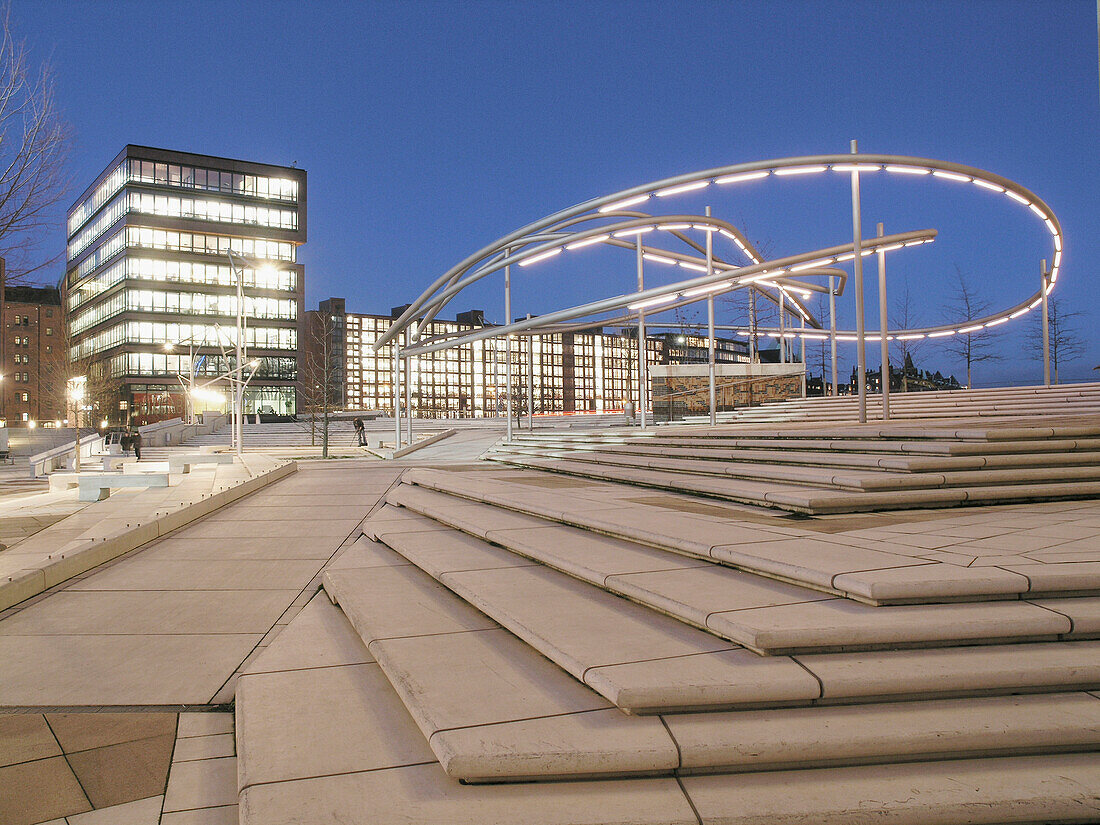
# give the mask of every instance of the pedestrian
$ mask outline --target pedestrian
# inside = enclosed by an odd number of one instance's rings
[[[366,445],[365,429],[364,424],[361,418],[357,417],[353,419],[353,425],[357,436],[358,446],[365,447]]]
[[[139,462],[141,459],[142,437],[140,432],[141,431],[135,428],[132,432],[131,438],[136,458]]]

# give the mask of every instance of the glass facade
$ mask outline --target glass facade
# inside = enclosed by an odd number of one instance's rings
[[[504,414],[507,402],[507,358],[512,362],[513,409],[526,412],[528,373],[533,370],[534,413],[607,412],[621,411],[626,403],[638,397],[637,337],[633,330],[607,331],[599,329],[581,333],[512,338],[510,354],[505,340],[488,339],[412,358],[408,378],[414,416],[428,418],[490,417]],[[393,344],[387,344],[376,355],[372,345],[393,322],[389,316],[346,313],[334,316],[333,333],[342,340],[332,342],[331,352],[341,353],[334,380],[340,387],[333,400],[348,409],[393,411]],[[685,345],[701,342],[704,361],[706,356],[706,339],[697,336],[661,335],[647,338],[648,363],[687,363],[696,350]],[[718,338],[716,345],[719,362],[749,362],[746,343]],[[432,321],[421,331],[424,337],[475,329],[481,326],[455,321]],[[317,347],[316,341],[307,341],[306,346]]]
[[[295,413],[294,386],[298,378],[298,325],[304,289],[302,267],[296,263],[296,248],[305,241],[305,172],[297,169],[129,145],[69,212],[64,306],[68,315],[68,351],[75,370],[95,379],[103,396],[115,395],[118,404],[103,403],[105,414],[124,409],[141,423],[177,413],[184,405],[180,387],[193,372],[209,381],[235,367],[238,272],[244,289],[245,345],[248,359],[261,362],[246,392],[245,412],[270,408],[281,414]]]

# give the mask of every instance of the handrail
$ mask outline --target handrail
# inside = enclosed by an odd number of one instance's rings
[[[66,442],[35,455],[29,457],[28,461],[32,479],[56,469],[58,460],[63,460],[74,452],[75,439],[74,442]],[[90,455],[91,447],[96,440],[102,441],[103,436],[96,431],[81,438],[79,443],[82,450],[87,446],[87,452],[82,452],[82,455]],[[42,472],[37,471],[40,464],[42,468]]]

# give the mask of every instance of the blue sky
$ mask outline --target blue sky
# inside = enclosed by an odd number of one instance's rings
[[[352,311],[381,312],[410,300],[449,266],[516,227],[591,197],[692,170],[793,155],[845,152],[854,137],[863,151],[931,157],[981,167],[1019,182],[1041,196],[1059,216],[1067,239],[1062,279],[1055,294],[1086,314],[1077,321],[1089,351],[1062,370],[1063,378],[1087,379],[1100,358],[1096,279],[1100,248],[1100,119],[1096,5],[1090,0],[1030,2],[350,2],[55,2],[14,0],[13,23],[38,58],[52,59],[59,101],[76,134],[71,163],[74,198],[127,142],[297,166],[309,171],[309,243],[300,251],[307,273],[307,307],[330,295],[345,296]],[[1039,259],[1049,256],[1049,236],[1040,223],[997,199],[939,182],[879,181],[864,186],[864,235],[881,219],[890,231],[935,227],[938,242],[889,259],[891,294],[909,289],[919,320],[942,322],[957,267],[994,307],[1011,306],[1037,290]],[[711,200],[685,197],[676,207],[699,213],[708,204],[778,257],[851,239],[849,189],[838,174],[834,180],[777,183]],[[541,312],[617,293],[633,278],[632,255],[531,269],[516,280],[515,313]],[[975,384],[1036,382],[1042,375],[1028,324],[1009,325],[996,346],[1005,359],[975,367]],[[484,308],[490,320],[504,320],[499,282],[460,296],[450,309]],[[929,367],[964,374],[959,363],[929,346],[917,359]],[[55,247],[64,246],[63,215],[58,214]],[[853,324],[854,310],[844,301],[840,320]]]

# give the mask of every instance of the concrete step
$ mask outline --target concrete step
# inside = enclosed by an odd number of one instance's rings
[[[597,558],[578,562],[587,553],[556,550],[574,540],[572,529],[493,530],[491,512],[478,519],[497,544],[555,569],[554,573],[537,568],[511,569],[481,576],[470,574],[471,545],[487,550],[494,548],[470,535],[453,532],[432,534],[429,542],[421,532],[402,534],[400,523],[374,531],[384,543],[450,587],[455,577],[468,581],[471,588],[487,587],[491,599],[501,586],[538,597],[546,586],[565,585],[564,574],[763,654],[858,650],[1088,638],[1100,631],[1092,622],[1100,598],[1058,599],[1056,610],[1026,601],[1007,601],[878,607],[861,604],[716,565],[698,566],[681,557],[671,557],[663,569],[654,552],[639,548],[641,557],[630,557],[630,548],[621,542],[617,556],[606,565]],[[592,590],[569,591],[563,598],[576,601],[580,613]],[[491,609],[484,611],[501,621]]]
[[[697,495],[809,514],[848,513],[979,504],[1084,499],[1100,496],[1100,481],[1016,483],[993,487],[984,486],[919,489],[892,489],[877,491],[833,490],[781,482],[765,483],[749,479],[730,479],[598,464],[568,459],[496,453],[485,457],[489,460],[514,466],[545,470],[575,476],[613,481],[658,489],[686,492]]]
[[[1032,466],[943,471],[898,472],[877,468],[862,471],[805,465],[765,464],[686,457],[681,458],[652,455],[626,455],[597,448],[577,449],[518,447],[493,451],[504,456],[513,455],[540,456],[601,465],[629,467],[666,472],[752,480],[776,480],[805,486],[860,491],[882,491],[955,487],[990,486],[1073,481],[1100,481],[1100,462],[1094,460],[1084,465]]]
[[[875,799],[875,816],[911,823],[972,821],[977,809],[987,821],[1071,821],[1087,804],[1098,779],[1094,754],[1060,754],[902,763],[888,765],[694,776],[547,782],[466,786],[444,772],[389,683],[339,609],[316,597],[250,667],[238,682],[236,716],[240,825],[321,825],[337,821],[357,825],[399,821],[413,825],[484,825],[696,825],[702,822],[759,823],[778,819],[848,824]],[[1006,697],[1006,702],[1048,699],[1051,704],[1003,707],[989,730],[977,731],[969,744],[991,746],[1030,717],[1049,720],[1047,740],[1060,712],[1064,721],[1072,720],[1080,697]],[[693,717],[675,721],[684,752],[682,774],[711,745],[698,740]],[[951,709],[928,703],[923,733],[928,744],[951,715]],[[491,755],[521,726],[488,726],[482,753]],[[752,743],[769,724],[754,713],[736,718],[746,722],[739,740]],[[844,723],[799,727],[802,739],[834,737]],[[528,752],[537,752],[535,729],[512,736]],[[727,737],[722,742],[736,760],[753,759],[749,751]],[[851,747],[857,752],[867,739],[853,730]],[[900,746],[901,738],[877,748],[881,753]],[[1077,719],[1079,729],[1088,732],[1090,724],[1082,713]],[[1018,726],[1014,732],[1018,742],[1030,733]],[[732,729],[726,720],[715,717],[722,729]],[[953,741],[967,747],[963,736]],[[978,710],[975,721],[987,718]]]
[[[970,695],[1002,692],[1006,680],[1016,689],[1038,690],[1044,684],[1062,685],[1066,672],[1057,666],[1028,672],[1020,669],[1020,649],[1086,662],[1099,649],[1094,642],[1033,643],[884,651],[763,657],[553,570],[534,566],[512,555],[506,566],[484,567],[486,554],[495,550],[472,543],[471,538],[427,532],[418,524],[411,538],[423,550],[409,551],[413,561],[479,612],[505,628],[624,710],[641,713],[721,707],[805,705],[829,696],[829,701],[843,701],[845,691],[859,690],[861,695],[911,699],[923,694],[898,679],[898,655],[907,654],[924,659],[932,674],[944,662],[950,675],[939,674],[938,687],[925,692]],[[849,684],[835,692],[804,661],[815,658],[835,665],[840,661],[860,671],[859,687]],[[1100,679],[1099,661],[1072,678]],[[392,531],[383,535],[392,548],[409,549]],[[1001,671],[1007,662],[1003,650],[1016,657],[1009,675]],[[954,658],[951,651],[966,651],[966,657]],[[865,657],[853,665],[852,656]]]
[[[343,566],[326,574],[326,587],[359,631],[367,631],[364,640],[449,775],[468,782],[600,777],[707,771],[738,771],[935,758],[1089,747],[1100,743],[1100,700],[1086,693],[903,703],[794,710],[704,714],[669,714],[659,719],[624,715],[509,634],[499,629],[472,630],[459,619],[462,603],[450,592],[431,587],[426,575],[407,566],[379,568],[376,555],[362,552],[362,568]],[[394,610],[431,614],[431,632],[414,618],[406,629],[393,627]],[[400,635],[375,638],[380,627]],[[492,556],[480,555],[481,563],[493,563]],[[899,736],[883,735],[888,728]]]
[[[516,491],[517,483],[543,483],[542,474],[520,471],[497,479],[485,473],[408,470],[402,485],[391,491],[389,501],[486,540],[503,544],[525,531],[554,526],[594,554],[600,542],[619,540],[717,563],[781,581],[870,604],[903,604],[981,599],[1094,594],[1100,592],[1100,565],[1082,558],[1073,568],[1042,564],[1018,556],[992,558],[997,564],[972,566],[977,550],[966,535],[942,538],[903,544],[906,534],[870,535],[823,534],[780,519],[746,521],[739,512],[707,507],[684,495],[665,500],[624,498],[615,486],[597,483],[527,495]],[[940,551],[946,553],[946,561],[934,557]]]

